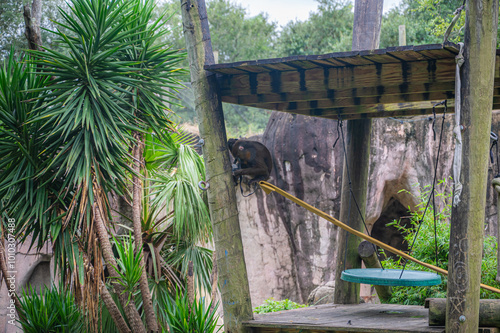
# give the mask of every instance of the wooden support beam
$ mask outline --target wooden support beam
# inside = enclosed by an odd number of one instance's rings
[[[344,160],[341,197],[340,219],[347,222],[349,226],[359,231],[364,231],[363,219],[365,215],[370,151],[371,129],[371,119],[347,120],[346,133],[347,152]],[[335,277],[335,291],[334,302],[338,304],[358,304],[360,297],[360,285],[344,281],[340,278],[342,269],[361,268],[361,260],[357,252],[360,239],[352,236],[348,238],[346,232],[340,231],[338,237],[338,250]],[[377,49],[379,44],[382,14],[383,0],[355,0],[355,6],[352,50]],[[407,64],[401,64],[400,70],[407,75],[411,73],[407,69]],[[344,82],[341,77],[333,76],[338,79],[337,84]],[[329,83],[337,80],[328,80],[328,88],[332,89]],[[346,84],[357,84],[358,79]],[[374,86],[381,85],[383,81],[379,81]],[[346,81],[353,79],[347,75]],[[416,73],[421,69],[414,68]],[[379,78],[388,73],[380,74]]]
[[[481,299],[479,302],[479,326],[486,327],[495,327],[500,328],[500,299]],[[429,326],[444,326],[445,324],[447,298],[430,298],[425,300],[425,307],[429,309]]]
[[[324,68],[315,68],[307,70],[300,70],[280,72],[276,71],[261,73],[223,76],[219,79],[222,96],[240,96],[256,94],[283,93],[322,91],[334,89],[348,89],[370,87],[381,87],[407,84],[449,82],[454,80],[454,74],[455,62],[451,59],[444,59],[436,60],[432,59],[427,61],[390,63],[386,64],[374,64],[359,66]]]
[[[418,94],[385,95],[369,97],[359,97],[327,99],[294,102],[270,103],[261,104],[257,103],[248,105],[249,106],[279,111],[292,112],[300,110],[305,110],[341,108],[353,108],[357,110],[357,113],[364,113],[371,112],[370,109],[366,109],[366,105],[382,105],[385,110],[405,109],[412,108],[421,108],[419,107],[414,107],[410,105],[406,106],[403,104],[422,104],[435,103],[435,101],[440,101],[454,98],[454,94],[446,91]]]
[[[224,326],[225,332],[237,333],[250,331],[242,326],[242,321],[253,319],[248,281],[238,216],[235,191],[231,170],[231,164],[227,147],[227,141],[222,106],[215,75],[204,70],[204,65],[214,64],[214,62],[205,4],[204,0],[180,0],[184,34],[186,41],[191,77],[195,98],[195,105],[201,138],[204,140],[203,155],[206,167],[206,177],[209,185],[208,192],[208,200],[213,231],[224,317]]]
[[[461,124],[465,128],[462,132],[462,170],[460,180],[463,186],[460,202],[452,208],[447,298],[446,331],[450,333],[477,332],[479,325],[479,305],[483,234],[485,215],[487,176],[492,111],[493,88],[499,4],[497,0],[467,0],[466,5],[466,17],[464,41],[464,63],[461,70]]]
[[[421,94],[423,98],[427,101],[426,94],[441,92],[441,93],[450,92],[454,93],[454,79],[447,82],[429,83],[414,83],[378,86],[341,89],[331,89],[320,91],[299,91],[287,93],[276,93],[233,96],[222,96],[222,102],[265,108],[261,105],[268,103],[282,103],[286,101],[295,102],[317,100],[328,100],[333,101],[342,99],[365,98],[381,96],[381,98],[388,98],[397,99],[393,96],[400,96],[401,101],[404,101],[404,96],[410,94]]]

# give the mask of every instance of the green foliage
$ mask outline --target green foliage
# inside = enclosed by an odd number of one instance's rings
[[[44,288],[39,295],[37,291],[31,288],[22,290],[22,296],[20,300],[21,305],[19,322],[24,332],[31,333],[63,333],[84,332],[84,317],[83,313],[77,306],[71,292],[61,286],[57,289],[54,285],[50,288]]]
[[[175,300],[170,300],[167,304],[166,310],[168,314],[167,319],[167,323],[171,333],[190,333],[194,332],[205,333],[221,332],[222,328],[217,326],[219,316],[216,313],[217,306],[211,311],[212,302],[206,305],[204,299],[196,300],[192,303],[189,300],[187,293],[182,294],[179,291],[176,295]]]
[[[276,35],[276,24],[269,21],[268,14],[262,13],[252,17],[248,17],[245,9],[240,5],[233,3],[228,0],[212,0],[207,3],[207,9],[212,39],[212,46],[214,50],[219,52],[219,63],[230,62],[245,60],[253,60],[272,57],[274,50],[274,42]]]
[[[308,20],[291,22],[284,26],[278,39],[277,46],[279,56],[305,55],[331,53],[333,52],[350,51],[352,43],[352,23],[353,21],[352,2],[343,0],[318,0],[319,4],[318,8],[318,12],[312,12]]]
[[[254,313],[261,314],[281,311],[294,309],[307,307],[307,305],[305,304],[299,304],[294,302],[287,299],[280,301],[276,301],[272,298],[268,298],[270,299],[265,300],[263,304],[254,308]]]
[[[446,181],[442,180],[437,186],[444,189],[436,194],[436,203],[438,207],[436,214],[436,232],[434,227],[433,208],[431,203],[424,217],[425,205],[430,194],[430,187],[425,187],[421,192],[420,203],[415,211],[411,213],[411,224],[406,227],[398,221],[390,223],[400,230],[410,247],[415,238],[416,231],[420,228],[411,253],[412,256],[424,262],[431,263],[448,271],[449,240],[450,236],[451,198],[451,193],[447,193]],[[423,305],[426,298],[446,298],[447,286],[447,276],[441,276],[443,281],[440,285],[425,287],[392,287],[392,297],[389,303],[411,305]],[[497,259],[496,254],[497,244],[494,236],[485,236],[482,265],[482,283],[493,286],[498,286],[495,277]],[[395,259],[389,258],[381,262],[386,269],[403,269],[404,259]],[[430,270],[408,260],[405,270],[426,271]],[[481,298],[500,298],[499,294],[481,289]],[[437,240],[437,264],[436,259],[436,238]]]
[[[119,276],[115,281],[120,284],[124,287],[123,293],[129,293],[129,297],[128,301],[130,301],[133,294],[136,290],[142,273],[141,259],[142,255],[142,250],[134,254],[134,246],[131,233],[127,237],[122,237],[121,241],[118,240],[113,236],[115,248],[118,254],[116,261],[118,267],[112,267],[115,269]]]

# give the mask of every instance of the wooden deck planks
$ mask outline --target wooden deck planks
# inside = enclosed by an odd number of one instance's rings
[[[244,323],[245,327],[252,327],[254,332],[335,332],[369,332],[373,333],[416,332],[440,333],[445,331],[443,327],[428,327],[428,310],[419,306],[406,306],[390,304],[331,305],[326,305],[255,316],[255,319]]]

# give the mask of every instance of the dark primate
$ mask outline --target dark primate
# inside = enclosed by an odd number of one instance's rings
[[[260,142],[240,139],[241,140],[233,139],[228,139],[228,146],[231,153],[235,159],[234,163],[238,165],[239,168],[235,170],[233,174],[236,181],[239,176],[246,175],[254,178],[249,181],[249,185],[260,181],[269,179],[273,164],[271,155],[268,149],[262,144]]]

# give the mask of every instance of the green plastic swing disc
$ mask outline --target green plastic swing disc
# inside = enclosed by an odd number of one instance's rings
[[[342,272],[341,277],[342,280],[349,282],[377,285],[394,286],[429,286],[441,284],[441,278],[438,274],[429,272],[405,270],[401,276],[402,270],[394,269],[389,269],[369,268],[367,269],[349,269]]]

